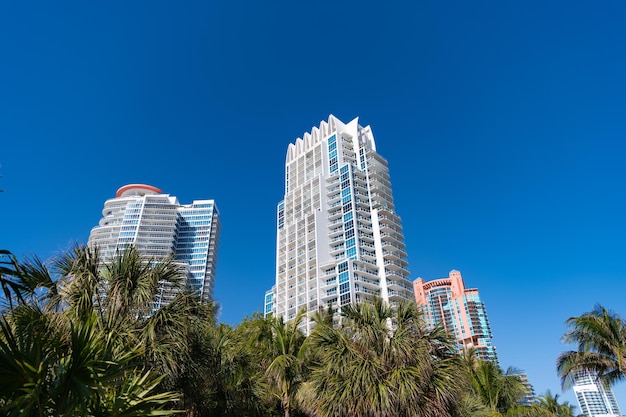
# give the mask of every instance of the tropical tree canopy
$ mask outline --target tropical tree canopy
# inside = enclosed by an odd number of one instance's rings
[[[514,368],[509,368],[504,372],[498,364],[478,358],[474,350],[470,349],[462,354],[469,385],[469,397],[474,399],[483,407],[474,407],[476,416],[506,416],[522,415],[531,411],[522,405],[521,400],[529,392],[518,375],[519,371]]]
[[[112,259],[103,260],[97,249],[78,246],[47,263],[33,256],[20,263],[9,251],[0,251],[0,281],[2,301],[0,316],[0,414],[11,416],[153,416],[183,414],[189,417],[331,417],[573,417],[573,407],[549,392],[530,405],[519,401],[528,392],[513,368],[503,371],[496,363],[479,360],[472,350],[456,355],[453,342],[442,326],[427,327],[417,306],[411,300],[391,305],[376,298],[367,303],[342,306],[340,313],[328,308],[314,316],[315,328],[307,338],[299,329],[306,316],[303,311],[292,321],[256,314],[234,327],[217,322],[218,306],[212,302],[204,302],[185,290],[181,267],[170,260],[159,262],[144,258],[132,247]],[[626,326],[619,316],[597,305],[594,311],[569,319],[565,342],[578,344],[578,350],[562,353],[557,366],[565,384],[580,370],[596,371],[604,381],[613,382],[624,378]],[[177,294],[161,307],[155,301],[163,284]]]
[[[397,416],[447,416],[456,405],[462,386],[460,368],[450,340],[440,327],[430,330],[426,329],[420,312],[414,303],[404,302],[392,307],[378,298],[370,303],[343,306],[338,325],[334,325],[328,314],[317,315],[316,326],[310,337],[310,342],[315,352],[311,373],[302,396],[305,407],[310,414],[317,416],[352,416],[357,417],[374,416],[378,417]]]
[[[571,317],[566,322],[568,330],[563,337],[563,342],[577,345],[577,350],[563,352],[557,360],[557,369],[564,388],[570,387],[577,372],[583,370],[587,370],[598,375],[601,380],[610,385],[626,378],[626,324],[620,316],[612,312],[597,304],[592,311],[585,313],[578,317]]]
[[[570,404],[566,401],[562,402],[559,401],[559,394],[553,394],[548,390],[545,394],[537,398],[537,402],[536,407],[549,413],[549,416],[558,417],[574,417],[575,406]]]
[[[96,250],[85,247],[77,247],[55,259],[50,267],[35,256],[20,263],[14,262],[10,270],[11,284],[7,286],[12,296],[0,320],[0,379],[11,382],[0,388],[0,408],[6,415],[117,415],[169,415],[177,412],[173,406],[181,395],[157,389],[160,384],[168,375],[148,367],[148,345],[142,342],[142,335],[151,321],[145,315],[154,299],[151,283],[171,277],[174,282],[179,276],[168,263],[152,263],[140,257],[133,248],[107,263],[103,263]],[[3,280],[10,273],[3,269]]]
[[[285,417],[289,417],[296,402],[296,396],[305,378],[307,372],[306,365],[306,352],[305,337],[298,327],[306,315],[302,310],[291,322],[284,322],[283,318],[270,318],[271,328],[271,335],[269,341],[271,363],[267,367],[266,375],[269,380],[269,385],[274,396],[280,400]]]

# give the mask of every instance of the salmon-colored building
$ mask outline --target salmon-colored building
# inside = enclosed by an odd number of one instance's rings
[[[417,304],[423,309],[427,323],[431,326],[441,322],[449,333],[454,335],[457,341],[457,352],[473,347],[482,359],[497,362],[496,348],[492,344],[492,335],[484,305],[476,288],[466,288],[460,272],[456,270],[451,270],[448,277],[426,282],[420,278],[416,279],[413,284]]]

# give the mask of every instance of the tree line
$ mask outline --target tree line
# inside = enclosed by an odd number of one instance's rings
[[[393,416],[442,417],[574,417],[574,407],[548,392],[531,404],[522,403],[527,390],[511,368],[505,372],[496,363],[480,360],[473,350],[455,354],[454,341],[441,326],[427,327],[414,301],[390,305],[377,298],[368,303],[344,306],[339,313],[331,307],[314,315],[315,329],[306,337],[297,327],[306,316],[302,312],[292,321],[255,314],[235,326],[218,323],[216,303],[202,303],[195,295],[186,291],[180,266],[170,260],[159,262],[146,261],[133,247],[105,262],[97,249],[79,245],[47,263],[34,256],[19,262],[9,251],[0,251],[0,284],[3,296],[0,332],[0,414],[10,416],[182,416],[389,417]],[[612,384],[626,376],[626,326],[620,317],[598,306],[591,312],[569,319],[565,342],[578,344],[577,350],[561,354],[556,367],[566,388],[577,371],[584,369],[593,370],[602,380]],[[176,290],[177,295],[167,306],[156,309],[154,302],[164,284]]]

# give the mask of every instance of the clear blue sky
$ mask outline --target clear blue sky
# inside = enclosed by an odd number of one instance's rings
[[[0,246],[22,256],[33,252],[47,259],[75,241],[84,242],[100,218],[103,203],[123,184],[141,182],[156,185],[186,204],[194,199],[215,198],[223,220],[215,298],[222,304],[221,320],[233,324],[260,308],[264,293],[274,281],[275,206],[282,198],[285,154],[288,144],[332,113],[346,122],[357,116],[373,128],[379,152],[389,160],[397,211],[403,217],[412,278],[436,279],[459,268],[468,286],[478,287],[487,307],[501,363],[525,369],[537,391],[560,391],[554,367],[565,320],[600,303],[626,316],[625,295],[626,111],[626,4],[622,1],[582,2],[576,1],[465,2],[417,0],[398,3],[352,1],[154,1],[68,2],[0,1],[0,190]],[[626,390],[621,385],[615,393],[626,410]]]

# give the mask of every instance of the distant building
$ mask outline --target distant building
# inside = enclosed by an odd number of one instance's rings
[[[158,261],[171,257],[187,272],[187,287],[200,296],[203,301],[211,300],[215,276],[216,256],[220,230],[219,212],[213,200],[197,200],[187,205],[181,205],[175,197],[164,193],[156,187],[142,184],[131,184],[122,187],[118,190],[115,197],[106,201],[104,205],[103,216],[98,225],[92,229],[88,243],[90,247],[98,246],[104,259],[110,259],[118,253],[132,245],[145,257]],[[175,296],[170,289],[162,287],[159,297],[155,302],[155,309],[166,304]]]
[[[265,294],[264,313],[292,320],[301,309],[311,315],[331,303],[337,308],[350,303],[364,302],[376,296],[391,303],[413,297],[411,283],[408,276],[404,237],[400,218],[395,210],[387,161],[377,153],[372,128],[360,126],[356,118],[347,124],[332,116],[288,146],[286,155],[284,197],[277,205],[277,245],[275,286]],[[311,330],[312,322],[306,319],[301,328],[306,332]]]
[[[588,417],[620,417],[622,416],[616,399],[610,387],[600,381],[594,373],[587,371],[580,371],[575,375],[573,389],[582,414]]]
[[[528,379],[527,374],[523,372],[518,373],[513,374],[519,378],[523,385],[525,389],[525,394],[519,402],[521,405],[528,406],[532,405],[536,401],[535,395],[535,391],[533,387],[530,383]]]
[[[474,348],[481,359],[498,362],[496,349],[492,344],[492,334],[484,305],[480,298],[478,290],[474,288],[466,289],[460,272],[452,269],[448,277],[427,282],[420,278],[414,281],[414,291],[417,304],[422,307],[427,323],[431,326],[441,323],[457,340],[457,351],[462,351],[469,348]]]

